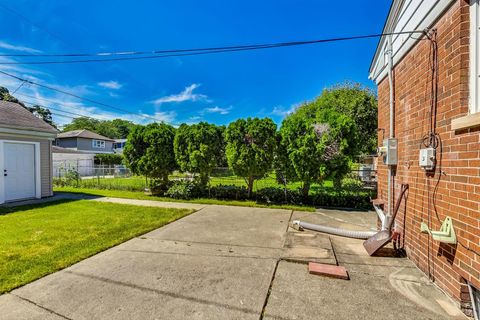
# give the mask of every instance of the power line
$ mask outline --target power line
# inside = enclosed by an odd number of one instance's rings
[[[205,48],[181,49],[145,51],[113,52],[87,53],[48,54],[14,54],[10,55],[6,54],[2,56],[43,57],[49,56],[60,57],[79,57],[92,56],[96,57],[105,56],[122,56],[120,57],[67,60],[26,61],[2,62],[0,65],[25,64],[57,64],[80,63],[103,62],[114,61],[133,60],[157,59],[161,58],[185,56],[202,55],[228,52],[247,51],[296,46],[353,40],[380,37],[391,35],[396,35],[418,33],[425,33],[425,30],[415,30],[411,31],[407,31],[353,36],[332,38],[303,41],[283,42],[266,44],[258,44],[230,46]],[[127,57],[122,57],[125,55],[131,55]]]
[[[52,106],[47,106],[46,109],[52,110],[63,113],[79,117],[83,117],[96,120],[106,120],[104,119],[99,119],[86,115],[63,110],[58,108],[50,107]],[[39,103],[25,100],[20,100],[22,103],[30,105],[39,105]],[[76,117],[71,117],[74,118]],[[52,114],[54,114],[53,112]]]
[[[28,80],[0,70],[0,74],[4,74],[5,75],[30,84],[50,90],[74,97],[78,99],[82,100],[112,109],[118,111],[149,119],[160,122],[164,122],[164,121],[157,119],[153,117],[132,112],[125,109],[101,102],[91,99],[82,97],[64,90],[59,89],[49,86]]]
[[[49,99],[44,98],[40,98],[22,93],[16,93],[16,95],[18,95],[38,100],[47,102],[52,103],[55,105],[62,106],[62,104],[56,101]],[[55,108],[48,106],[48,109],[56,110],[81,117],[88,117],[86,118],[97,119],[84,114],[74,113],[76,112],[66,111],[61,109]],[[37,102],[36,103],[23,100],[22,101],[22,102],[33,105],[36,104],[41,104]],[[90,112],[94,114],[96,113]],[[102,119],[98,119],[96,120],[100,120]]]

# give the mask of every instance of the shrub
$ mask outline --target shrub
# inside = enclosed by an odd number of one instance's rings
[[[176,180],[172,184],[165,193],[166,196],[176,199],[191,199],[200,196],[202,192],[197,182],[188,180]]]
[[[302,198],[301,194],[298,190],[294,190],[272,187],[263,188],[256,191],[256,201],[264,203],[283,203],[302,204]]]
[[[53,184],[56,186],[64,187],[65,186],[74,186],[74,187],[78,186],[79,180],[80,180],[80,176],[77,170],[73,169],[67,169],[64,176],[60,178],[57,178],[53,179]]]
[[[248,189],[242,186],[228,185],[216,185],[218,186],[211,187],[210,190],[210,197],[218,199],[231,200],[244,200],[248,198]]]
[[[164,196],[171,186],[172,186],[173,182],[169,181],[166,181],[162,179],[151,179],[149,182],[149,188],[152,195],[159,196]]]
[[[355,194],[343,191],[330,193],[322,192],[317,194],[312,197],[312,201],[313,205],[317,206],[330,207],[339,207],[359,209],[371,209],[372,205],[371,204],[370,199],[374,197],[374,192],[364,192]]]
[[[122,164],[123,158],[123,156],[119,154],[96,154],[94,158],[94,160],[95,164],[114,165],[118,165]]]

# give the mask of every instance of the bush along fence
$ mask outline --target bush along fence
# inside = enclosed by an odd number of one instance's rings
[[[371,208],[370,199],[375,198],[376,188],[372,188],[370,183],[365,183],[361,177],[365,175],[357,171],[350,174],[343,180],[341,188],[334,188],[332,181],[326,181],[322,184],[312,184],[308,197],[303,196],[300,190],[302,184],[296,183],[285,184],[278,181],[274,173],[267,174],[264,178],[255,180],[252,193],[249,197],[246,183],[244,179],[234,175],[230,168],[214,168],[208,184],[204,186],[191,174],[176,172],[170,175],[168,183],[140,176],[133,176],[126,167],[119,170],[114,167],[96,166],[82,172],[95,172],[96,175],[82,176],[72,168],[62,171],[60,176],[54,177],[54,185],[60,187],[65,186],[83,188],[146,192],[153,195],[188,200],[199,198],[210,198],[222,200],[253,200],[260,203],[271,204],[288,204],[354,208],[361,209]]]

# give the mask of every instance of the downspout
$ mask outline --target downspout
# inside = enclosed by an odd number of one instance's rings
[[[392,35],[387,36],[387,44],[388,48],[386,53],[388,54],[388,69],[389,91],[389,138],[394,138],[394,99],[393,76],[392,72],[393,70],[393,54],[392,39]],[[392,166],[388,164],[388,170],[387,185],[388,189],[387,194],[387,206],[385,223],[381,225],[383,230],[388,224],[388,221],[392,216],[391,204],[392,200]]]

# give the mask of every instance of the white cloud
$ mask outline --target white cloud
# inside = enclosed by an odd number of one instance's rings
[[[181,92],[177,94],[168,95],[163,97],[161,97],[151,102],[156,105],[160,105],[164,103],[180,102],[191,101],[196,101],[207,100],[208,97],[206,95],[194,93],[193,91],[198,88],[201,84],[196,84],[194,83],[189,86],[185,87],[185,89]]]
[[[285,117],[294,111],[298,106],[298,104],[294,104],[289,108],[285,108],[281,106],[275,106],[271,112],[272,115],[280,116],[281,117]]]
[[[210,107],[203,109],[203,112],[208,113],[217,113],[223,115],[224,115],[228,114],[233,107],[231,106],[227,108],[217,107],[219,106],[213,106],[215,107]]]
[[[2,41],[0,41],[0,48],[13,51],[18,51],[22,52],[35,54],[36,53],[41,53],[42,51],[32,48],[23,46],[15,45]]]
[[[99,82],[97,83],[99,86],[110,89],[117,90],[123,87],[123,84],[119,83],[118,81],[110,80],[111,81]]]
[[[55,91],[47,90],[31,84],[26,83],[14,94],[20,101],[42,105],[52,110],[54,122],[61,127],[71,122],[73,117],[85,116],[103,120],[109,120],[117,118],[133,121],[134,123],[147,124],[156,121],[162,121],[170,123],[174,121],[177,114],[173,111],[162,112],[158,110],[154,113],[144,113],[141,111],[132,111],[132,113],[122,112],[107,109]],[[28,68],[18,65],[4,65],[2,70],[16,76],[53,87],[64,91],[69,92],[81,97],[87,97],[98,94],[94,90],[94,86],[81,84],[79,85],[65,85],[60,82],[53,76],[33,68]],[[21,81],[0,73],[0,86],[5,86],[12,92],[19,87]],[[8,57],[0,57],[0,62],[5,62],[16,61]],[[101,97],[97,99],[101,102]]]

